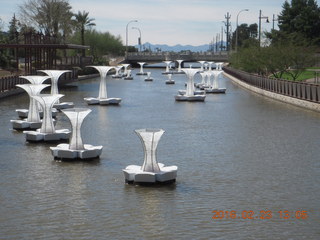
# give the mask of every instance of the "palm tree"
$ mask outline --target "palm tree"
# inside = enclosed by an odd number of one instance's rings
[[[79,12],[76,15],[75,13],[76,23],[77,27],[80,29],[81,37],[81,44],[84,45],[85,45],[85,42],[84,35],[86,27],[88,27],[95,26],[96,24],[92,22],[96,19],[90,18],[88,17],[89,13],[89,12],[82,11],[84,12],[77,11]],[[85,49],[83,49],[82,52],[82,56],[85,56]]]

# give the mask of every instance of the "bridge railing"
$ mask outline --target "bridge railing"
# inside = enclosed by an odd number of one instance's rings
[[[224,67],[224,71],[229,74],[250,85],[269,91],[291,97],[318,103],[320,103],[320,85],[311,83],[299,82],[292,81],[281,79],[274,79],[257,75],[234,69],[230,67]]]
[[[181,60],[188,61],[213,60],[213,61],[216,59],[220,61],[227,61],[228,59],[228,53],[226,52],[196,52],[186,51],[178,53],[176,52],[166,52],[160,51],[162,52],[129,52],[127,58],[128,61],[164,61],[168,60],[173,61],[181,59]]]

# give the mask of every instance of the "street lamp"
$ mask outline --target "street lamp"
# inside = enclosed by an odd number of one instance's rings
[[[236,22],[236,37],[235,50],[237,53],[238,43],[238,18],[240,13],[244,11],[249,11],[249,9],[243,9],[239,11],[237,15]]]
[[[139,32],[139,37],[138,42],[140,50],[141,53],[141,30],[140,29],[136,27],[132,27],[132,29],[137,29]]]
[[[261,45],[261,19],[266,19],[266,23],[269,23],[269,21],[268,17],[264,16],[262,16],[262,12],[260,9],[259,14],[259,48]]]
[[[126,26],[126,50],[125,57],[127,60],[128,54],[128,25],[132,22],[139,22],[136,20],[132,20],[128,22]]]
[[[274,27],[275,23],[274,22],[279,20],[275,18],[275,14],[273,14],[273,18],[272,22],[273,20],[273,26],[272,28],[274,31]]]

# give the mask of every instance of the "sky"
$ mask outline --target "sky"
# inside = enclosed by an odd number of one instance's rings
[[[263,31],[272,29],[274,15],[276,20],[278,15],[282,10],[282,6],[285,0],[69,0],[73,12],[84,11],[89,12],[89,17],[94,18],[95,30],[102,32],[108,32],[116,36],[120,36],[124,45],[126,42],[126,30],[128,25],[128,45],[134,45],[138,44],[139,30],[131,28],[140,28],[142,43],[148,42],[154,44],[166,44],[172,46],[177,44],[198,46],[204,44],[209,44],[224,27],[227,13],[231,16],[230,20],[232,32],[236,29],[237,14],[239,25],[243,23],[251,24],[255,23],[259,24],[259,10],[262,10],[262,16],[269,18],[270,23],[266,23],[266,19],[262,19],[261,29]],[[0,0],[0,18],[3,20],[2,29],[7,30],[10,21],[14,13],[18,16],[18,6],[22,4],[25,0]],[[239,13],[242,9],[249,9],[249,11],[243,11]],[[277,21],[275,21],[275,27],[277,30]],[[130,22],[136,20],[138,22]]]

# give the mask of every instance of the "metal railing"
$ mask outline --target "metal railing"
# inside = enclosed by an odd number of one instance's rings
[[[320,103],[320,85],[311,83],[300,82],[292,81],[281,79],[274,79],[257,75],[234,69],[230,67],[223,67],[225,72],[250,85],[260,88],[264,90],[291,97],[304,100],[313,102]]]

